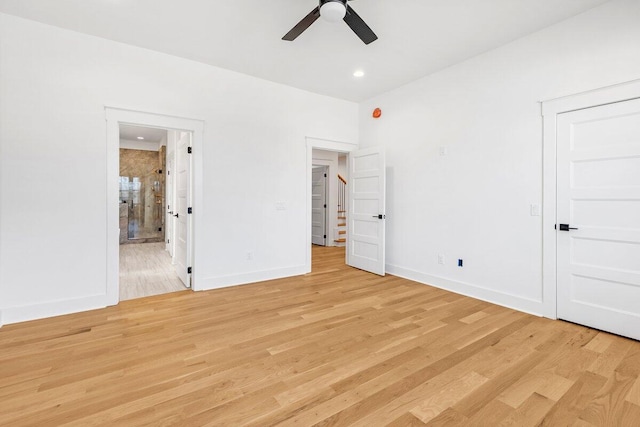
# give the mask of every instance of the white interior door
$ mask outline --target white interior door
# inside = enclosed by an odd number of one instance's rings
[[[175,264],[178,275],[187,288],[191,286],[190,280],[191,274],[191,244],[190,240],[191,232],[192,216],[189,212],[191,205],[191,132],[179,132],[179,137],[176,148],[176,164],[175,168],[176,192],[176,203],[174,211],[175,223],[176,230],[175,231],[176,242],[175,247]]]
[[[348,265],[380,275],[385,275],[385,161],[384,152],[377,147],[350,152],[349,159],[348,212],[349,212],[347,252],[347,261]]]
[[[312,173],[312,243],[318,245],[326,246],[327,232],[326,234],[327,204],[327,175],[328,167],[324,166],[318,166],[313,168]]]
[[[175,244],[175,218],[173,209],[175,208],[174,191],[174,173],[175,165],[174,152],[170,152],[167,157],[166,186],[166,243],[166,248],[173,260]]]
[[[560,318],[640,340],[640,99],[636,99],[562,114],[558,115],[557,136],[558,143],[557,150],[557,313]]]

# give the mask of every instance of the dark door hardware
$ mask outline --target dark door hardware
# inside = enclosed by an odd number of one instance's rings
[[[578,228],[568,226],[570,225],[568,224],[559,224],[559,228],[557,225],[556,228],[557,229],[561,230],[559,231],[564,231],[577,230]]]

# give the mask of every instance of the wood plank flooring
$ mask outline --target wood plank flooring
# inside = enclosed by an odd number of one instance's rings
[[[120,246],[119,260],[120,264],[119,278],[120,282],[120,301],[173,292],[182,291],[186,289],[176,273],[175,268],[171,263],[171,258],[166,250],[164,242],[150,243],[126,244]]]
[[[314,272],[309,275],[199,293],[187,291],[122,302],[107,309],[6,326],[0,329],[0,426],[169,426],[326,426],[453,426],[640,426],[640,343],[569,323],[543,319],[391,276],[382,278],[344,266],[344,248],[313,248]]]

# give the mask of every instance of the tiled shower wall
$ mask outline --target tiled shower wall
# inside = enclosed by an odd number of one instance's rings
[[[152,241],[163,241],[164,237],[165,173],[166,147],[162,146],[159,151],[152,151],[128,149],[120,149],[120,176],[127,176],[131,182],[137,176],[142,184],[141,204],[128,209],[128,220],[121,220],[121,232],[124,224],[128,224],[135,218],[137,226],[129,229],[128,237],[121,233],[121,243],[136,243]],[[160,185],[160,191],[156,192],[153,185],[156,180]]]

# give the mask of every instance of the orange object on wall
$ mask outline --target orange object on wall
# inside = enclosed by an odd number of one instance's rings
[[[381,117],[382,112],[380,108],[375,108],[372,115],[374,119],[375,117],[376,119]]]

